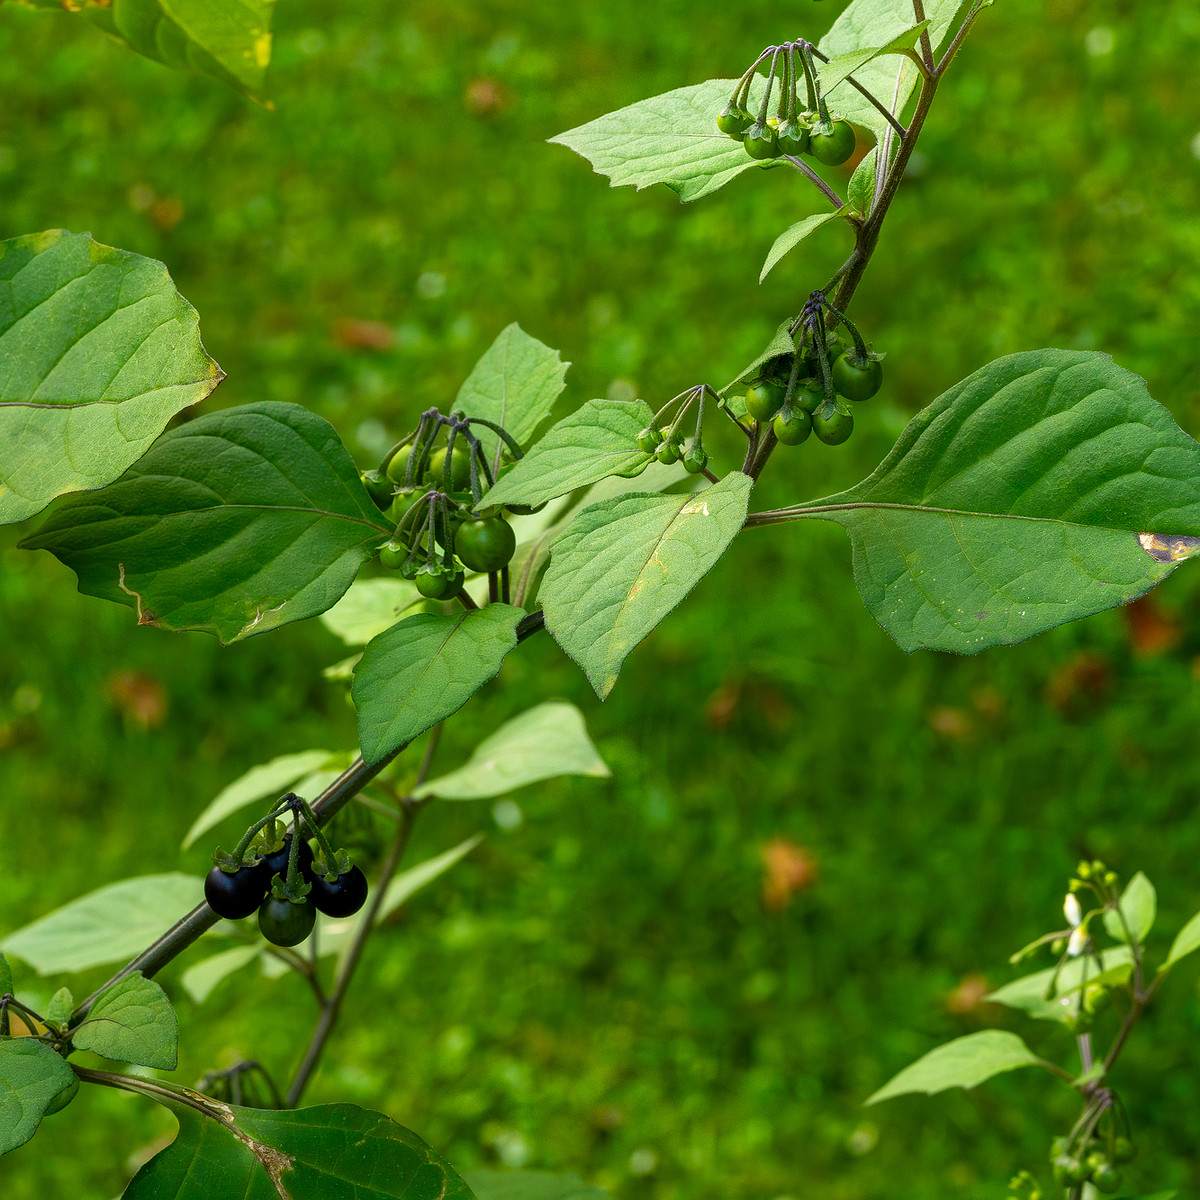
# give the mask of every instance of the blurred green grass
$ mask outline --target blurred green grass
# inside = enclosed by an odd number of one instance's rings
[[[839,531],[802,528],[753,531],[634,657],[603,707],[548,639],[530,641],[452,727],[442,753],[448,766],[504,718],[552,695],[581,704],[615,780],[558,782],[517,796],[526,823],[504,833],[481,805],[445,805],[424,817],[414,854],[433,854],[481,826],[490,839],[373,947],[311,1102],[347,1098],[385,1109],[466,1167],[505,1161],[579,1172],[631,1200],[1001,1196],[1014,1169],[1043,1164],[1047,1139],[1074,1115],[1041,1079],[1011,1076],[976,1092],[860,1109],[871,1090],[922,1050],[997,1015],[948,1012],[945,996],[972,972],[1007,979],[1006,954],[1053,921],[1066,873],[1082,853],[1155,878],[1168,935],[1197,908],[1197,586],[1185,568],[1157,596],[1180,640],[1157,656],[1134,653],[1127,618],[1112,613],[978,659],[901,655],[861,609]],[[305,0],[279,6],[271,114],[204,78],[169,73],[63,18],[0,7],[0,237],[61,225],[166,261],[228,378],[209,405],[297,399],[326,415],[360,455],[454,392],[476,357],[511,319],[573,359],[566,403],[632,388],[651,398],[731,376],[845,250],[834,233],[793,253],[760,288],[754,279],[772,238],[813,203],[781,171],[746,179],[686,208],[666,190],[611,190],[580,160],[543,139],[626,102],[743,66],[766,40],[820,30],[841,6],[681,3],[390,5],[374,0],[338,14]],[[1103,349],[1140,374],[1189,431],[1200,429],[1200,172],[1193,81],[1200,17],[1190,4],[1013,0],[986,13],[943,92],[855,311],[887,358],[888,383],[846,448],[782,454],[755,502],[762,507],[850,484],[876,463],[910,412],[995,355],[1045,344]],[[319,671],[346,651],[315,622],[222,650],[207,637],[134,629],[129,613],[76,594],[69,571],[14,548],[21,530],[0,531],[0,779],[2,928],[12,928],[85,890],[132,873],[205,867],[203,849],[180,856],[177,842],[202,804],[252,763],[291,750],[353,743],[353,713]],[[1144,1136],[1132,1184],[1194,1185],[1200,1085],[1185,1050],[1200,1025],[1194,970],[1185,969],[1148,1020],[1117,1080]],[[125,1096],[86,1095],[4,1164],[7,1197],[116,1195],[129,1153],[169,1132],[171,1122]],[[165,978],[184,1021],[183,1081],[247,1054],[286,1074],[307,1039],[309,997],[297,986],[239,975],[197,1011],[172,973]],[[760,847],[779,836],[808,848],[820,877],[783,912],[763,911]],[[381,321],[393,343],[382,351],[346,345],[344,320]],[[166,709],[162,725],[144,730],[128,697]],[[1033,1029],[1037,1049],[1065,1055],[1065,1034]]]

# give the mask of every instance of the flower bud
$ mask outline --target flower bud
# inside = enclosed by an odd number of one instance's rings
[[[1083,953],[1087,943],[1088,939],[1086,928],[1082,926],[1075,926],[1068,941],[1067,950],[1068,957],[1077,957]]]
[[[1064,900],[1063,909],[1067,922],[1073,929],[1079,926],[1082,920],[1082,910],[1078,899],[1074,893],[1068,893]]]

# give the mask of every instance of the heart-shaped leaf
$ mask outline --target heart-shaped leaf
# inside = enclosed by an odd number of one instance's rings
[[[89,1050],[108,1058],[163,1070],[174,1070],[177,1064],[178,1026],[174,1011],[162,987],[134,971],[102,991],[91,1005],[86,1019],[71,1036],[76,1049]]]

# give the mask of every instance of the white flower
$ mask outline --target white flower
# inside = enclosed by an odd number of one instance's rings
[[[1077,957],[1082,954],[1087,944],[1088,936],[1085,928],[1078,926],[1071,933],[1067,948],[1067,955],[1070,957]]]
[[[1081,924],[1083,914],[1077,896],[1073,893],[1068,893],[1064,901],[1063,908],[1064,914],[1069,925],[1074,929]]]

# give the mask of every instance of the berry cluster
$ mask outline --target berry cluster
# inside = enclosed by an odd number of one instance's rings
[[[727,105],[719,113],[716,124],[719,131],[741,142],[751,157],[761,161],[809,154],[825,165],[840,165],[852,157],[856,144],[855,132],[848,122],[830,114],[813,61],[815,47],[802,39],[765,49],[738,82]],[[756,116],[749,111],[750,91],[758,66],[769,58],[770,62],[766,88]],[[807,105],[803,112],[799,108],[797,86],[801,71],[805,80]],[[771,114],[771,100],[777,79],[780,85],[775,113]]]
[[[643,453],[654,455],[659,463],[670,464],[680,462],[690,474],[699,474],[707,470],[708,456],[702,445],[703,425],[707,402],[711,396],[721,400],[707,385],[697,385],[674,397],[656,414],[651,424],[637,435],[636,444]],[[694,404],[696,408],[696,423],[692,439],[685,449],[685,436],[680,425]],[[676,406],[676,411],[667,425],[669,411]]]
[[[846,441],[853,432],[854,416],[845,401],[862,402],[874,396],[882,385],[881,355],[876,353],[864,342],[855,325],[828,302],[822,292],[812,292],[798,323],[799,340],[795,353],[779,355],[767,361],[744,395],[748,415],[758,422],[771,422],[775,437],[782,445],[793,446],[804,443],[812,432],[825,444],[837,445]],[[840,321],[851,335],[852,345],[843,351],[841,337],[825,323],[826,312]]]
[[[1129,1138],[1124,1136],[1113,1136],[1107,1139],[1058,1137],[1052,1141],[1050,1158],[1055,1181],[1066,1187],[1079,1187],[1088,1182],[1099,1192],[1109,1194],[1116,1192],[1122,1183],[1122,1173],[1117,1166],[1131,1161],[1135,1155],[1135,1149]]]
[[[361,909],[368,895],[368,883],[361,869],[351,865],[345,850],[334,852],[320,829],[308,804],[291,792],[265,818],[250,829],[232,854],[214,853],[214,865],[205,879],[204,892],[209,906],[220,918],[240,920],[257,911],[260,931],[267,940],[278,946],[294,946],[305,940],[312,931],[317,911],[335,918],[349,917]],[[299,832],[302,822],[319,844],[319,857]],[[280,816],[292,815],[293,831],[287,834]]]
[[[378,469],[362,473],[365,487],[396,530],[378,552],[381,564],[416,582],[418,591],[429,599],[444,600],[460,595],[466,570],[490,574],[505,569],[516,549],[516,538],[511,526],[501,513],[475,511],[484,492],[494,481],[494,470],[471,426],[478,423],[494,431],[515,459],[522,455],[519,447],[506,431],[491,422],[457,413],[447,416],[432,408],[423,415],[415,432],[391,449]]]

